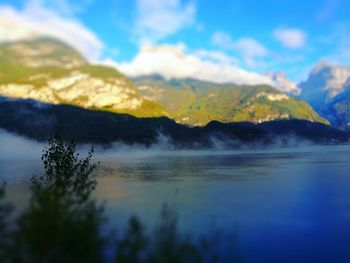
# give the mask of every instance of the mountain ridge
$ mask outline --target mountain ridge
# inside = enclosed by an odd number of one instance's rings
[[[157,102],[165,108],[178,123],[203,126],[213,120],[225,122],[243,121],[260,122],[278,119],[302,119],[325,123],[329,123],[316,114],[311,107],[304,102],[295,99],[267,85],[256,85],[252,86],[231,84],[231,83],[220,84],[188,78],[182,79],[165,79],[158,75],[152,75],[133,79],[138,87],[140,92],[146,97]]]

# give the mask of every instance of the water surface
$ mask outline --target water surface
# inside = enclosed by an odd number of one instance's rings
[[[131,214],[137,214],[148,225],[156,224],[161,205],[165,202],[170,203],[179,213],[181,230],[196,233],[204,233],[214,227],[222,229],[226,232],[232,232],[235,237],[235,245],[244,262],[350,262],[350,145],[341,146],[311,146],[292,148],[246,151],[180,151],[148,151],[98,152],[96,158],[102,162],[98,174],[99,184],[95,195],[98,199],[106,202],[106,213],[109,219],[109,225],[124,225]],[[18,204],[23,205],[28,197],[26,182],[31,174],[40,173],[40,162],[30,160],[16,161],[0,160],[0,175],[9,182],[9,198]]]

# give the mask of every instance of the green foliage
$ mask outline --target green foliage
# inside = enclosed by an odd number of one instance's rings
[[[35,194],[39,194],[43,191],[48,191],[57,194],[57,198],[69,198],[74,202],[81,203],[85,202],[89,198],[97,183],[95,178],[92,172],[96,169],[96,164],[91,164],[91,160],[93,152],[93,147],[85,159],[79,159],[79,154],[76,149],[77,145],[74,141],[65,142],[60,135],[55,135],[49,139],[48,146],[43,153],[42,158],[45,174],[39,177],[35,176],[32,179],[32,189]]]
[[[160,105],[156,102],[147,99],[143,99],[141,106],[135,109],[130,109],[116,110],[110,107],[102,108],[94,108],[97,110],[101,110],[114,113],[127,114],[140,118],[146,118],[163,117],[168,116],[168,114],[166,110]]]
[[[130,85],[131,82],[127,77],[119,72],[115,69],[107,66],[95,65],[86,65],[79,67],[80,71],[89,75],[92,77],[99,78],[106,80],[111,79],[120,79],[124,81],[128,81]]]

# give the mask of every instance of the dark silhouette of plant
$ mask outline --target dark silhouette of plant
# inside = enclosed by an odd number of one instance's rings
[[[166,204],[164,204],[161,211],[160,217],[160,221],[156,227],[153,234],[152,241],[152,246],[150,249],[150,253],[149,257],[148,262],[153,262],[184,263],[189,263],[204,262],[204,258],[202,258],[201,252],[198,246],[193,242],[189,236],[185,237],[180,234],[177,227],[178,223],[178,216],[174,209]]]
[[[10,214],[13,208],[11,204],[4,201],[5,195],[5,187],[6,187],[5,183],[1,185],[0,186],[0,259],[7,257],[6,253],[8,250],[9,245],[10,247],[11,237],[9,218]]]
[[[103,208],[97,204],[90,196],[96,185],[96,180],[92,172],[96,168],[96,164],[91,164],[92,152],[90,151],[87,158],[81,160],[76,150],[76,142],[65,142],[62,137],[56,136],[49,139],[49,144],[42,156],[45,172],[41,177],[32,177],[32,197],[28,208],[18,220],[18,230],[15,237],[15,243],[13,257],[13,262],[99,262],[103,262],[103,251],[106,240],[101,235],[101,227],[103,223]]]
[[[79,159],[79,154],[76,149],[77,145],[75,141],[70,141],[66,142],[61,135],[55,135],[48,140],[48,147],[44,149],[42,157],[45,172],[44,175],[39,177],[35,176],[32,179],[32,189],[35,196],[44,190],[52,192],[57,195],[56,198],[65,197],[78,204],[86,202],[95,188],[97,183],[93,172],[97,165],[91,163],[92,153],[93,155],[93,147],[85,159]]]
[[[144,261],[143,257],[145,256],[145,249],[147,249],[149,239],[144,232],[144,228],[137,217],[133,216],[129,219],[128,227],[126,232],[121,240],[117,241],[117,250],[116,263],[138,263]]]
[[[164,263],[188,263],[205,262],[198,245],[192,242],[190,238],[184,238],[177,229],[178,217],[172,208],[167,205],[164,205],[161,211],[160,220],[153,231],[146,233],[145,228],[136,217],[130,217],[128,228],[122,239],[117,244],[117,252],[116,263]]]

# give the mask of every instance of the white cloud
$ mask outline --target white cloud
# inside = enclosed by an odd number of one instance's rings
[[[95,61],[99,59],[102,53],[104,46],[101,40],[90,30],[79,21],[73,18],[62,17],[50,10],[41,6],[37,1],[31,2],[21,10],[14,9],[13,7],[9,6],[0,5],[0,42],[9,41],[14,41],[26,38],[43,35],[57,38],[71,45],[79,51],[88,59],[92,61]]]
[[[273,85],[271,78],[252,72],[244,70],[230,63],[230,58],[223,53],[210,51],[211,52],[200,51],[189,53],[186,52],[186,46],[182,44],[175,45],[144,45],[132,61],[117,63],[110,61],[105,61],[105,63],[114,66],[127,75],[133,77],[154,74],[160,74],[166,78],[182,78],[189,77],[219,83],[231,83],[255,85],[256,84],[266,84]]]
[[[94,0],[73,0],[75,1],[69,0],[30,0],[30,4],[40,6],[54,11],[57,13],[70,16],[75,14],[76,13],[80,13],[84,11]]]
[[[276,29],[273,33],[274,38],[278,41],[285,47],[291,49],[296,49],[301,48],[305,45],[306,39],[307,38],[306,33],[299,29],[295,28],[278,28],[280,29]]]
[[[256,63],[255,58],[267,56],[268,52],[265,48],[265,47],[255,40],[251,38],[240,38],[236,43],[236,48],[239,53],[242,54],[246,64],[249,66],[255,66],[257,62]]]
[[[195,52],[194,51],[194,55],[199,57],[201,59],[219,63],[224,64],[233,64],[237,65],[239,64],[239,60],[234,57],[230,56],[223,52],[210,50],[201,49]]]
[[[235,48],[235,43],[229,34],[228,34],[224,32],[218,31],[220,32],[215,32],[212,37],[212,42],[219,47],[225,49],[229,50]]]
[[[177,32],[185,27],[193,25],[196,9],[194,3],[191,2],[183,5],[181,0],[137,0],[137,16],[134,28],[134,33],[140,43],[151,42],[156,42],[169,36]]]
[[[241,38],[235,41],[231,37],[231,36],[226,33],[222,32],[215,32],[212,38],[212,42],[219,47],[228,50],[236,51],[243,59],[247,66],[253,67],[257,65],[257,58],[265,57],[269,53],[267,49],[259,42],[252,38]]]

